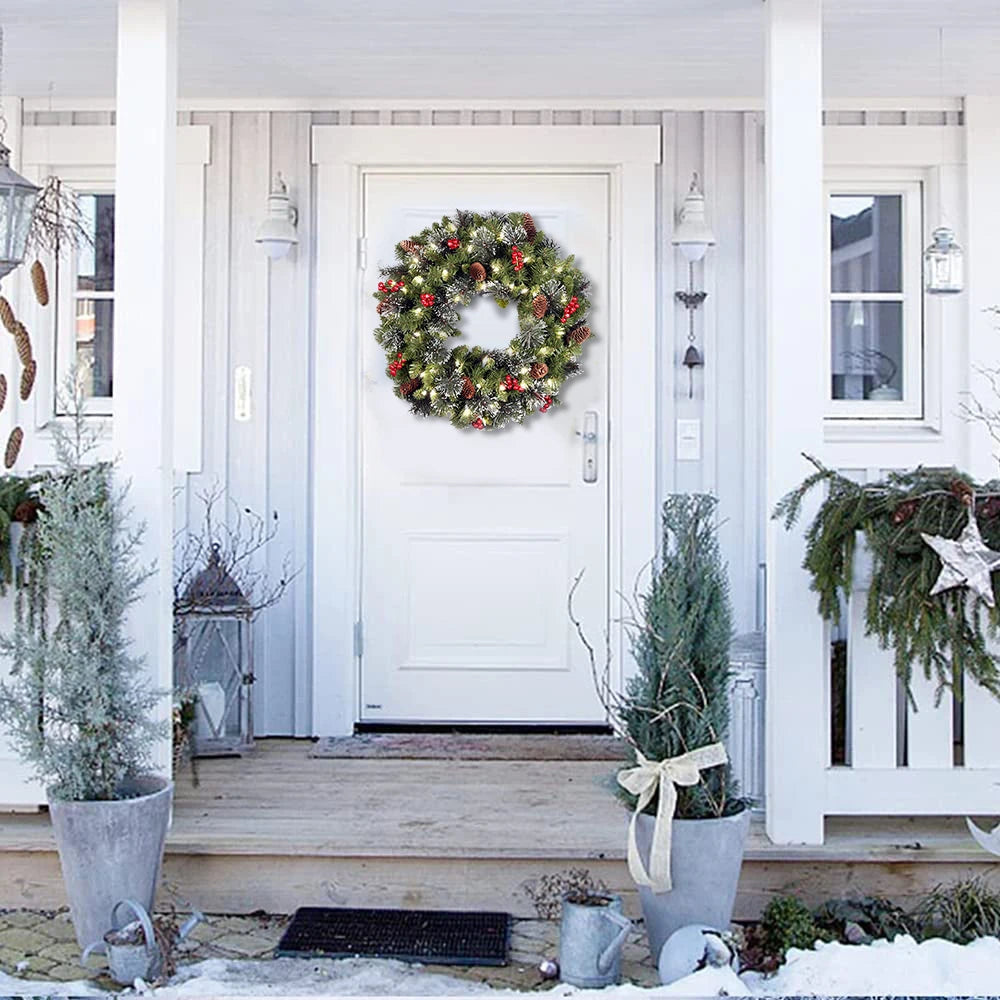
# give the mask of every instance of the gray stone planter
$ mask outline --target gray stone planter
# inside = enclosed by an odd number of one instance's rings
[[[171,810],[173,783],[161,778],[151,776],[137,779],[122,791],[134,797],[108,801],[67,801],[49,798],[49,808],[77,941],[83,948],[100,941],[111,926],[112,908],[121,899],[135,900],[152,912]]]
[[[657,894],[640,886],[638,890],[654,966],[667,939],[679,927],[694,923],[727,931],[731,920],[750,821],[750,809],[738,814],[720,819],[692,820],[674,819],[672,830],[671,873],[672,890]],[[654,824],[654,816],[641,814],[637,824],[637,842],[640,855],[647,868]]]

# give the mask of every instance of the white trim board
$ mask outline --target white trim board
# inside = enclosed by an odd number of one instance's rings
[[[361,233],[361,185],[367,168],[488,167],[501,166],[545,169],[574,168],[607,172],[611,185],[611,271],[617,287],[617,314],[611,317],[618,362],[611,376],[611,592],[629,592],[634,578],[655,552],[657,499],[653,453],[647,435],[622,430],[655,426],[656,321],[655,166],[660,160],[660,127],[520,126],[515,144],[507,127],[313,126],[313,161],[317,169],[317,240],[315,322],[312,465],[313,525],[313,733],[323,736],[350,732],[358,716],[359,663],[353,647],[353,627],[360,605],[360,463],[358,431],[359,338],[365,334],[360,307],[364,292],[358,279],[356,242]],[[629,371],[628,392],[623,384],[624,371]],[[622,336],[625,329],[647,335]],[[333,334],[346,329],[346,339]]]

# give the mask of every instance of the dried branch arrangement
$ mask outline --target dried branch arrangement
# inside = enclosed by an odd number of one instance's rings
[[[189,593],[191,583],[215,553],[222,568],[239,587],[254,616],[279,602],[298,571],[292,567],[291,555],[286,555],[277,579],[271,579],[262,555],[278,533],[277,513],[269,520],[229,498],[223,488],[217,483],[198,494],[196,498],[202,508],[201,524],[194,530],[180,530],[175,537],[174,584],[174,613],[181,614],[199,610],[199,598]]]
[[[27,238],[27,249],[35,254],[48,253],[57,256],[66,251],[93,245],[93,238],[75,193],[72,189],[65,187],[58,177],[50,176],[45,179],[35,203]]]

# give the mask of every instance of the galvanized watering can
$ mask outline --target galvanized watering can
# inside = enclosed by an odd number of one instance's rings
[[[118,929],[112,929],[105,933],[103,940],[89,945],[83,953],[82,962],[86,963],[87,958],[93,953],[103,953],[107,955],[111,977],[119,984],[131,986],[137,978],[146,981],[155,980],[162,972],[163,957],[157,943],[151,919],[145,908],[139,903],[125,898],[114,905],[111,915],[111,927],[116,928],[121,907],[131,910],[135,919]],[[183,940],[204,916],[196,911],[185,923],[179,932],[178,940]]]
[[[620,981],[622,948],[633,923],[622,914],[621,896],[599,893],[569,894],[563,898],[559,954],[560,977],[563,982],[582,988],[600,988]]]

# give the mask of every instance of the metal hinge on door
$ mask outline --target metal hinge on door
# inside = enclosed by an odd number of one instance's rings
[[[366,237],[360,237],[358,240],[358,266],[359,270],[364,271],[367,269],[368,255],[368,242]]]
[[[363,636],[363,621],[355,621],[354,626],[353,638],[354,644],[354,654],[356,658],[361,658],[363,654],[364,637]]]

